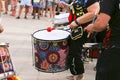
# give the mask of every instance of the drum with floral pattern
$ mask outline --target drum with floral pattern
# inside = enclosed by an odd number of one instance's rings
[[[13,66],[9,52],[7,43],[0,43],[0,79],[4,78],[9,77],[15,74],[14,71]]]
[[[35,68],[40,71],[52,73],[64,71],[64,70],[68,69],[66,65],[66,59],[68,52],[69,47],[68,46],[68,41],[67,41],[69,37],[69,32],[64,31],[60,30],[55,30],[51,32],[46,32],[46,30],[42,30],[35,32],[33,35],[33,46],[34,62]],[[47,39],[40,39],[43,37],[40,37],[40,36],[44,36],[42,34],[43,31],[44,35],[45,36],[47,36],[45,37],[49,36],[49,39],[45,38]],[[38,40],[38,36],[36,39],[36,35],[37,33],[37,37],[39,34],[39,39]],[[63,36],[60,40],[60,36],[63,35]],[[59,39],[55,38],[58,37],[59,37]],[[63,34],[66,33],[68,34]],[[57,37],[56,35],[57,33]]]

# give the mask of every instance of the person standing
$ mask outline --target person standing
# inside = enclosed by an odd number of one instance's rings
[[[67,26],[70,27],[72,29],[76,28],[74,27],[82,26],[82,32],[83,32],[81,37],[75,40],[72,39],[72,37],[69,41],[68,39],[69,45],[69,53],[67,57],[67,64],[70,69],[70,71],[73,76],[72,75],[72,80],[82,80],[84,75],[83,75],[85,71],[84,68],[83,62],[81,58],[82,51],[83,47],[83,44],[87,42],[87,33],[83,31],[83,26],[84,28],[86,24],[87,26],[92,20],[96,12],[97,14],[99,11],[99,2],[98,4],[97,0],[74,0],[72,5],[74,5],[71,7],[75,7],[77,4],[76,11],[75,9],[74,10],[73,12],[75,12],[77,11],[77,12],[75,15],[78,17],[74,17],[73,15],[69,16],[70,18],[69,17],[70,24]],[[66,7],[67,5],[70,6],[64,2],[62,2],[61,1],[60,6]],[[78,11],[77,10],[78,9],[80,9],[82,10]],[[78,7],[78,6],[81,7],[79,8]],[[71,13],[69,14],[74,14],[72,13]],[[79,4],[80,4],[79,6],[78,3]],[[64,5],[66,6],[63,6]]]
[[[0,0],[0,11],[3,11],[3,7],[2,0]]]
[[[18,17],[17,15],[16,19],[20,19],[21,14],[24,7],[25,7],[25,13],[24,18],[27,19],[27,15],[29,11],[29,7],[33,4],[31,4],[31,0],[20,0],[20,7],[18,13]]]
[[[36,16],[36,12],[37,14],[38,19],[40,19],[40,15],[44,15],[40,12],[42,12],[43,2],[43,0],[33,0],[33,18],[34,20]]]
[[[47,17],[48,9],[48,0],[43,0],[43,5],[42,12],[43,14],[45,10],[45,15],[43,16]]]
[[[15,16],[16,15],[16,11],[17,5],[18,0],[11,0],[11,11],[12,11],[10,15],[11,16]]]
[[[48,7],[50,11],[50,21],[53,21],[53,19],[56,13],[56,9],[58,1],[59,0],[48,0]]]
[[[84,28],[84,30],[88,32],[89,35],[93,33],[94,32],[100,32],[106,29],[108,24],[109,25],[109,29],[110,28],[103,41],[102,51],[100,57],[98,59],[96,69],[96,79],[94,80],[120,80],[120,63],[119,65],[120,57],[120,50],[119,52],[120,48],[120,0],[100,0],[100,12],[96,19],[94,24],[91,24]]]
[[[9,1],[11,0],[4,0],[5,11],[4,14],[8,14],[8,9]]]

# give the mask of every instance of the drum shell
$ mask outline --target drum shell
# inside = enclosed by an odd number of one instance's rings
[[[98,58],[100,54],[100,50],[98,49],[89,49],[89,57],[92,58]]]
[[[0,43],[0,79],[6,78],[11,76],[15,74],[14,69],[11,58],[9,52],[8,48],[8,44],[6,43]]]
[[[32,35],[32,39],[33,43],[32,41],[33,47],[33,61],[35,68],[39,71],[50,73],[54,73],[63,71],[68,69],[67,65],[66,64],[66,59],[69,49],[67,41],[69,37],[63,38],[65,39],[55,40],[45,40],[36,38],[33,36],[34,34]]]

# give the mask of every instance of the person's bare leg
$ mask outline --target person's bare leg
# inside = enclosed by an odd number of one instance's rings
[[[34,7],[33,8],[33,19],[35,19],[36,15],[36,9],[38,8]]]
[[[22,5],[21,4],[18,12],[18,16],[17,19],[20,19],[21,14],[24,6]]]
[[[5,6],[5,13],[3,14],[7,14],[8,10],[8,0],[5,0],[4,4]]]
[[[41,9],[39,7],[38,9],[38,19],[40,19],[40,15],[43,15],[41,13]]]
[[[0,11],[3,11],[3,7],[2,0],[0,0]]]
[[[29,6],[25,6],[25,14],[24,18],[27,19],[27,15],[29,11]]]
[[[50,18],[53,18],[53,15],[52,6],[49,7],[50,13]]]
[[[53,13],[52,17],[54,18],[54,17],[56,13],[56,7],[53,7]]]
[[[83,74],[81,74],[77,76],[77,80],[82,80],[83,78]]]

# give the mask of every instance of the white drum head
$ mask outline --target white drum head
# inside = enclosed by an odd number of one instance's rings
[[[50,32],[49,32],[46,30],[42,30],[38,31],[37,30],[34,34],[33,32],[33,37],[37,39],[48,41],[52,41],[61,40],[68,38],[68,36],[71,34],[69,32],[62,30],[53,30]]]

